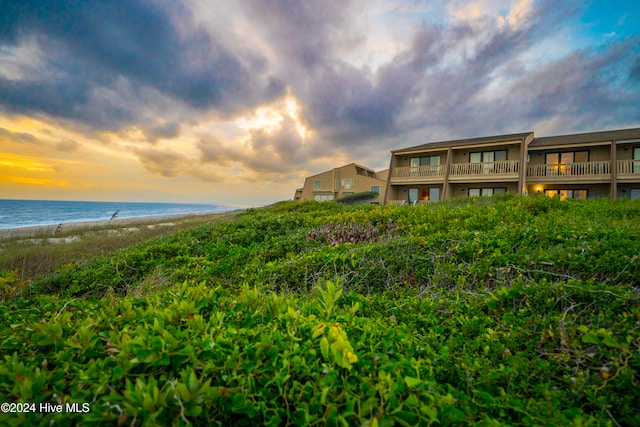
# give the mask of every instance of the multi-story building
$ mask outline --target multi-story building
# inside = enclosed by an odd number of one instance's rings
[[[318,201],[328,201],[337,199],[346,196],[369,191],[379,193],[378,197],[371,201],[375,203],[382,203],[385,197],[385,193],[387,185],[388,170],[376,172],[366,167],[352,163],[334,169],[311,176],[306,178],[303,188],[296,189],[294,200],[299,201],[315,200]]]
[[[394,204],[415,203],[459,197],[483,196],[503,193],[560,195],[561,198],[581,198],[605,196],[640,198],[640,128],[535,138],[533,132],[429,143],[408,148],[392,151],[385,202]]]

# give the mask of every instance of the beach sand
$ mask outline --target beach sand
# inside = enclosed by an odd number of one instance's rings
[[[51,241],[76,241],[79,235],[87,235],[94,231],[107,231],[116,234],[138,231],[142,228],[170,227],[187,222],[201,223],[206,221],[207,217],[218,218],[222,215],[227,215],[240,211],[235,210],[226,212],[164,216],[160,217],[156,216],[129,218],[120,218],[109,220],[63,223],[59,225],[35,226],[4,229],[0,229],[0,242],[9,240],[24,239],[47,239]]]

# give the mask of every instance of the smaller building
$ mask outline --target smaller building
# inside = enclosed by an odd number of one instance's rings
[[[381,203],[384,201],[387,183],[388,174],[388,170],[377,172],[373,170],[355,163],[351,163],[340,167],[305,178],[304,187],[295,190],[294,201],[306,201],[310,200],[321,201],[330,201],[358,193],[373,191],[379,195],[371,201],[374,203]]]

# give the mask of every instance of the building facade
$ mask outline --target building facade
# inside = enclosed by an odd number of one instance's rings
[[[382,203],[385,198],[387,185],[388,171],[384,171],[376,172],[368,168],[355,163],[351,163],[325,172],[308,177],[305,180],[304,187],[295,190],[294,201],[305,201],[309,200],[322,201],[330,201],[346,196],[369,191],[378,193],[378,197],[371,201],[375,203]]]
[[[581,198],[606,196],[640,198],[640,128],[535,138],[533,132],[429,143],[403,149],[392,151],[388,176],[385,203],[394,204],[413,204],[459,197],[487,196],[506,193],[558,195],[562,198]]]

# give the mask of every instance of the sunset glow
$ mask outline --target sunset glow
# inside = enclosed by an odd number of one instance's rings
[[[388,168],[389,151],[430,141],[536,130],[536,136],[640,126],[640,26],[639,2],[546,2],[539,0],[489,0],[414,2],[395,0],[368,2],[261,2],[243,0],[230,7],[214,7],[210,1],[149,2],[145,0],[108,4],[92,0],[80,3],[62,0],[41,5],[21,1],[4,17],[0,40],[0,198],[201,202],[245,206],[258,205],[291,198],[305,177],[353,161],[378,170]]]

